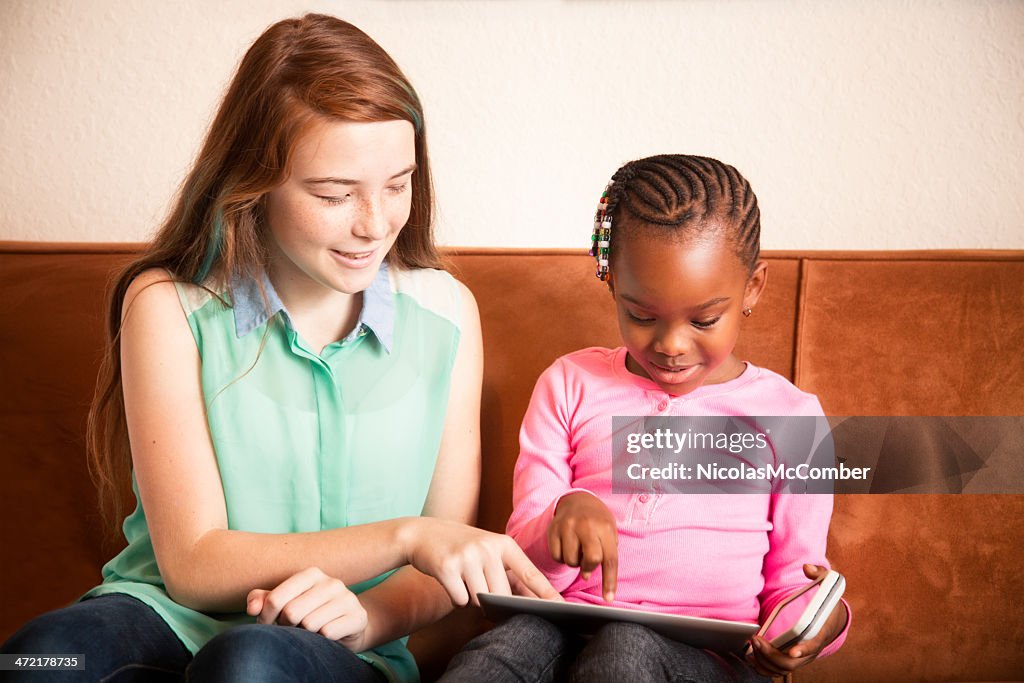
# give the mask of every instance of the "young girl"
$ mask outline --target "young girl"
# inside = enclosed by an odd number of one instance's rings
[[[385,51],[355,27],[328,16],[312,15],[272,25],[246,53],[172,212],[154,241],[116,282],[109,315],[110,348],[91,417],[89,445],[104,499],[110,499],[131,479],[137,505],[122,525],[128,546],[103,568],[103,581],[75,605],[34,619],[4,644],[4,654],[68,653],[84,656],[84,670],[67,673],[74,680],[150,680],[187,674],[190,681],[334,680],[416,680],[416,667],[401,638],[483,591],[509,592],[511,583],[556,598],[554,590],[509,537],[470,528],[478,493],[481,348],[478,313],[469,291],[440,269],[431,228],[432,195],[422,108],[411,85]]]
[[[761,622],[783,598],[826,570],[825,545],[832,504],[831,496],[786,494],[700,495],[612,492],[612,416],[823,415],[818,401],[773,372],[739,360],[733,354],[742,319],[752,314],[766,283],[766,264],[759,259],[759,209],[749,183],[732,167],[708,158],[673,155],[630,161],[613,175],[594,220],[598,277],[607,282],[616,304],[623,348],[590,348],[559,358],[539,379],[523,422],[508,531],[567,600],[748,622]],[[747,659],[720,656],[672,641],[641,626],[613,622],[584,643],[537,617],[519,615],[473,641],[452,661],[445,680],[555,680],[566,675],[577,681],[689,680],[702,681],[755,680],[788,672],[838,648],[845,637],[848,609],[838,606],[818,636],[782,652],[758,636]],[[765,635],[770,639],[786,625],[782,623]]]

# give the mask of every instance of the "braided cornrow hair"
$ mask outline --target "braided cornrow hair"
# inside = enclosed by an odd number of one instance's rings
[[[621,236],[627,215],[634,220],[627,221],[633,230],[638,223],[644,226],[661,226],[682,237],[699,235],[706,228],[721,228],[735,245],[737,256],[752,274],[759,257],[760,215],[756,197],[748,181],[733,167],[711,158],[685,155],[658,155],[629,162],[615,172],[602,197],[595,223],[595,241],[604,244],[605,251],[596,248],[592,252],[598,259],[598,277],[603,280],[607,278],[608,262],[613,247],[612,232]]]

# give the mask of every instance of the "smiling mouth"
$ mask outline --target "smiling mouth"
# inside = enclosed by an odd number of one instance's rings
[[[652,363],[652,365],[665,372],[677,373],[685,371],[693,367],[693,365],[681,366],[666,366],[656,363]]]
[[[374,254],[375,250],[368,251],[362,252],[348,252],[337,250],[332,250],[334,253],[350,259],[359,260],[368,258]]]
[[[673,384],[679,383],[687,380],[693,377],[696,373],[700,363],[691,364],[684,366],[664,366],[660,364],[652,362],[651,365],[652,371],[660,381]]]

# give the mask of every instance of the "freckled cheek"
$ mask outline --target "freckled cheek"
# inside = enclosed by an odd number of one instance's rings
[[[389,223],[391,231],[394,234],[398,233],[408,222],[411,214],[411,205],[408,204],[403,207],[399,207],[389,213]]]
[[[319,226],[326,223],[325,218],[315,211],[289,202],[282,201],[271,205],[267,215],[267,220],[273,232],[282,237],[286,236],[300,239],[312,237],[318,230]]]
[[[296,212],[292,224],[296,234],[306,241],[315,242],[332,241],[350,230],[349,219],[339,215],[333,216],[323,211],[307,210]]]

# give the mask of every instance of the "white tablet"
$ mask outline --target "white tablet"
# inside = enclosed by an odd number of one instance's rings
[[[741,652],[747,641],[758,629],[758,624],[660,613],[607,606],[555,601],[517,596],[505,596],[479,592],[478,597],[485,615],[493,621],[501,621],[520,613],[534,614],[560,626],[584,635],[593,634],[603,624],[614,621],[641,624],[669,638],[695,647],[724,653]]]

